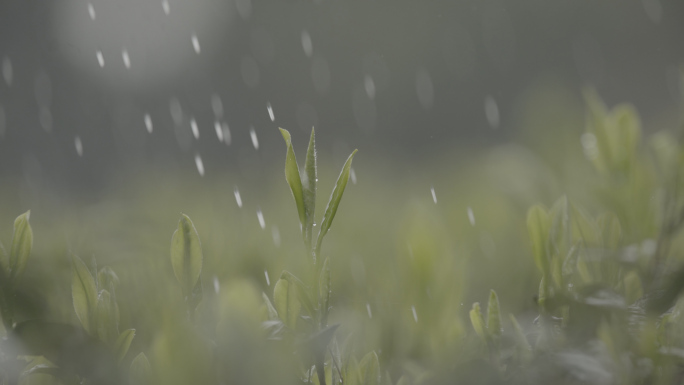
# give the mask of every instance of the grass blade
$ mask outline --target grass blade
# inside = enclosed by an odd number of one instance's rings
[[[171,253],[171,260],[174,273],[178,281],[181,285],[185,296],[190,296],[199,278],[202,267],[202,251],[199,236],[191,220],[187,215],[183,214],[179,221],[177,229],[172,236]]]
[[[320,232],[318,236],[316,247],[316,256],[320,253],[321,244],[324,237],[327,233],[331,225],[338,208],[349,178],[353,158],[358,150],[354,150],[345,163],[339,176],[328,203],[326,209],[321,225]]]
[[[305,236],[307,247],[312,247],[313,233],[313,227],[315,219],[314,215],[315,213],[316,192],[317,178],[317,166],[315,146],[315,133],[313,127],[312,130],[308,147],[304,169],[305,171],[302,177],[303,199],[306,219],[305,232]]]
[[[496,337],[501,336],[502,332],[503,332],[502,323],[500,315],[500,308],[497,293],[491,289],[488,303],[487,314],[487,329],[490,336]]]
[[[86,331],[90,333],[95,330],[91,330],[92,317],[97,305],[97,290],[94,279],[87,267],[79,257],[73,255],[72,259],[73,265],[72,290],[72,299],[75,312],[83,327]]]
[[[10,254],[9,267],[10,279],[13,279],[19,276],[24,269],[32,248],[33,240],[33,233],[29,222],[30,210],[17,217],[14,223],[14,231]]]
[[[290,133],[287,130],[280,128],[280,131],[287,145],[287,150],[285,170],[286,179],[291,191],[296,204],[299,217],[302,228],[304,231],[306,228],[307,218],[304,201],[303,189],[295,154],[292,146]]]

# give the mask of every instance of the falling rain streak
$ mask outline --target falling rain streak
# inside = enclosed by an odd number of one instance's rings
[[[5,57],[3,60],[2,65],[2,75],[8,87],[12,85],[13,77],[13,69],[12,64],[9,58]]]
[[[308,32],[306,31],[302,31],[301,36],[301,43],[306,56],[311,57],[313,50],[312,41],[310,36]]]
[[[269,275],[267,270],[264,271],[265,279],[268,287],[269,285],[270,287],[270,280]]]
[[[97,51],[96,54],[96,58],[97,56],[98,63],[100,67],[104,67],[105,64],[103,55],[101,51]]]
[[[415,306],[412,306],[411,308],[414,320],[417,324],[418,321],[417,315],[416,311]]]
[[[356,173],[355,175],[355,170],[352,168],[351,167],[350,174],[350,178],[353,184],[356,184],[357,182]]]
[[[144,121],[147,132],[151,134],[153,131],[153,123],[150,115],[149,114],[145,114],[144,117]]]
[[[272,236],[274,244],[276,247],[280,247],[281,243],[281,240],[279,230],[277,226],[275,225],[273,225],[272,230]]]
[[[269,103],[271,102],[267,103],[267,110],[270,118],[273,123],[274,119],[274,113],[271,104]]]
[[[259,148],[259,144],[258,140],[257,135],[253,127],[251,127],[250,130],[250,134],[253,146],[257,151]]]
[[[218,279],[215,275],[214,277],[213,280],[214,291],[218,294],[220,289],[220,284]]]
[[[198,126],[195,119],[193,117],[190,121],[191,130],[194,137],[197,141],[199,138],[199,131]]]
[[[196,35],[194,34],[193,34],[191,39],[194,50],[197,53],[195,54],[200,54],[201,49],[199,41]]]
[[[369,303],[367,303],[366,306],[367,311],[369,318],[373,318],[372,317],[371,307]]]
[[[236,202],[239,208],[242,208],[242,204],[243,205],[240,193],[237,187],[237,185],[234,190],[234,194]]]
[[[94,8],[92,4],[93,3],[88,3],[88,11],[89,15],[92,20],[95,20],[96,16]]]
[[[223,136],[223,140],[226,145],[230,145],[231,143],[232,138],[231,137],[231,133],[229,127],[227,123],[223,123],[222,126]]]
[[[204,176],[205,170],[204,171],[204,166],[201,158],[199,154],[195,155],[195,163],[200,176]]]
[[[131,65],[129,54],[127,50],[123,48],[122,53],[122,59],[125,67],[128,69],[132,66]]]
[[[163,10],[166,15],[169,15],[170,11],[170,8],[168,0],[162,0],[162,6]]]
[[[223,131],[222,127],[220,122],[216,121],[214,125],[215,131],[218,139],[221,143],[224,140]]]
[[[431,192],[432,198],[435,204],[437,203],[437,199],[434,187],[431,187]]]
[[[472,227],[473,226],[475,225],[475,217],[473,211],[471,207],[468,207],[467,210],[467,214],[469,221]]]
[[[259,223],[260,227],[263,229],[265,229],[265,225],[266,226],[263,214],[260,208],[258,206],[257,211],[257,216]]]
[[[500,121],[499,109],[496,100],[491,96],[487,96],[484,103],[485,115],[489,124],[493,128],[498,128]]]
[[[74,140],[75,147],[77,155],[80,157],[83,155],[83,149],[82,142],[79,136],[76,136]]]

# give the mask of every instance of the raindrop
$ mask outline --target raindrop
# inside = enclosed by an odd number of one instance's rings
[[[238,12],[243,19],[248,19],[251,14],[252,9],[251,0],[235,0],[236,5]]]
[[[144,120],[147,131],[147,132],[151,134],[153,130],[153,123],[150,115],[149,114],[145,114],[144,116]]]
[[[250,56],[246,56],[242,58],[241,65],[241,72],[243,80],[248,87],[252,88],[256,87],[259,83],[260,77],[259,70],[256,61]]]
[[[330,71],[328,63],[326,59],[318,55],[313,58],[311,70],[311,76],[314,86],[314,87],[319,94],[326,94],[330,87]]]
[[[372,318],[372,314],[371,309],[369,302],[368,304],[367,302],[366,307],[368,314],[369,318]]]
[[[3,138],[5,134],[6,130],[6,117],[4,108],[1,104],[0,107],[0,138]]]
[[[489,124],[492,128],[498,128],[500,121],[499,109],[496,100],[491,96],[486,96],[484,104],[485,113],[487,120]]]
[[[101,51],[97,51],[96,54],[96,58],[97,56],[98,63],[100,67],[104,67],[105,64],[103,55]]]
[[[88,3],[88,11],[89,15],[92,20],[95,20],[96,16],[94,8],[92,4],[93,3]]]
[[[259,223],[260,227],[263,229],[265,229],[265,225],[266,226],[263,214],[260,208],[261,207],[257,207],[257,216]]]
[[[418,320],[416,311],[415,306],[412,306],[411,308],[413,315],[414,320],[417,324]]]
[[[200,175],[200,176],[204,176],[204,172],[205,172],[203,163],[201,158],[199,154],[195,155],[195,161],[197,169]]]
[[[267,286],[270,286],[270,280],[269,275],[267,270],[264,270],[265,279],[266,279]]]
[[[350,174],[350,178],[353,184],[356,184],[357,182],[356,173],[355,175],[355,170],[352,168],[351,167]]]
[[[475,225],[475,219],[473,211],[471,207],[468,207],[467,209],[467,213],[468,219],[472,227],[473,226]]]
[[[196,35],[194,34],[193,34],[191,39],[194,50],[197,53],[195,54],[200,54],[201,49],[199,41]]]
[[[418,71],[416,77],[416,90],[420,104],[424,109],[428,109],[432,107],[434,99],[434,86],[431,78],[427,70],[421,68]]]
[[[259,148],[259,144],[258,140],[257,135],[253,127],[251,127],[250,130],[250,134],[253,146],[257,151]]]
[[[218,294],[220,289],[220,284],[218,279],[215,275],[214,277],[213,280],[214,291]]]
[[[311,38],[309,34],[305,29],[301,34],[301,41],[304,52],[307,57],[311,57],[313,50],[312,42]]]
[[[222,118],[224,113],[222,100],[218,94],[214,93],[211,97],[211,102],[212,110],[216,118]]]
[[[199,131],[198,126],[195,119],[193,117],[190,121],[191,130],[195,139],[199,139]]]
[[[122,56],[123,62],[126,68],[129,69],[131,65],[130,60],[129,54],[127,50],[123,48],[122,52]]]
[[[280,247],[281,243],[281,240],[279,230],[277,226],[275,225],[273,225],[272,230],[272,236],[274,244],[276,247]]]
[[[435,204],[437,203],[437,199],[434,187],[431,187],[431,193],[433,200]]]
[[[220,142],[222,142],[224,138],[223,134],[223,130],[220,122],[216,121],[214,126],[217,137]]]
[[[269,101],[267,104],[267,108],[269,116],[272,122],[273,122],[275,118],[274,119],[274,114],[273,109]]]
[[[39,116],[39,121],[42,128],[47,132],[51,132],[52,130],[53,121],[51,112],[50,112],[49,108],[45,107],[41,107],[40,109]]]
[[[375,86],[373,79],[370,75],[366,75],[364,79],[364,87],[367,94],[370,99],[374,99],[376,91]]]
[[[223,140],[226,145],[230,145],[231,143],[231,133],[228,124],[224,122],[222,125],[223,133]]]
[[[82,142],[79,136],[76,136],[74,140],[75,148],[78,155],[80,158],[83,154],[83,149]]]
[[[162,6],[163,10],[166,15],[169,15],[170,11],[170,8],[168,0],[162,0]]]
[[[662,16],[662,12],[663,10],[661,2],[658,0],[642,0],[643,5],[647,15],[652,22],[657,23],[661,22]]]
[[[237,204],[239,208],[242,208],[242,204],[243,205],[240,193],[237,187],[237,185],[234,189],[234,194],[236,201]]]
[[[169,108],[171,116],[173,120],[176,125],[181,125],[183,118],[183,113],[182,108],[178,99],[176,98],[172,98],[169,103]]]
[[[5,81],[8,86],[12,86],[13,76],[13,69],[12,64],[9,58],[5,57],[3,60],[2,65],[2,74]]]

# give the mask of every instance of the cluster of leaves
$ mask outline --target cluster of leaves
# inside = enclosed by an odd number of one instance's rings
[[[511,383],[578,383],[665,384],[680,383],[684,361],[682,303],[679,298],[684,286],[684,264],[678,249],[672,247],[684,222],[680,175],[684,165],[684,147],[672,133],[659,133],[653,137],[649,146],[642,145],[640,120],[632,106],[621,105],[609,110],[593,92],[587,91],[586,96],[588,107],[587,131],[582,138],[586,157],[592,161],[600,178],[598,215],[594,216],[578,203],[563,196],[548,209],[542,205],[535,205],[528,210],[527,225],[534,262],[541,276],[536,302],[539,313],[533,325],[525,331],[511,314],[512,333],[502,333],[498,299],[495,292],[491,291],[486,323],[477,302],[469,313],[473,327],[488,352],[487,360],[494,368],[499,380]]]

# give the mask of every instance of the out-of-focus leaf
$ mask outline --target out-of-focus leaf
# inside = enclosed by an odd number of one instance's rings
[[[535,205],[528,210],[527,217],[527,226],[535,262],[538,268],[543,275],[548,275],[549,271],[549,265],[547,255],[547,245],[550,223],[548,214],[545,208],[540,205]]]
[[[73,304],[76,314],[84,329],[91,334],[97,332],[93,328],[94,316],[97,306],[97,291],[94,279],[87,267],[79,257],[73,255],[72,260],[73,269],[72,284],[72,296]]]
[[[96,311],[94,316],[95,320],[96,334],[101,340],[107,343],[113,343],[117,337],[118,331],[118,321],[116,318],[117,315],[113,306],[110,293],[106,290],[102,290],[98,297]]]
[[[0,243],[0,269],[2,269],[2,273],[6,275],[9,273],[9,257],[1,241]]]
[[[487,330],[489,335],[495,337],[499,337],[503,332],[503,330],[500,313],[500,308],[497,293],[491,289],[488,303],[487,314]]]
[[[304,362],[315,364],[316,359],[325,355],[326,350],[333,338],[336,331],[340,325],[336,324],[327,327],[315,333],[303,340],[298,342],[297,345],[299,354],[304,358]]]
[[[623,297],[611,289],[600,284],[583,287],[579,292],[580,297],[585,304],[596,307],[610,309],[620,310],[625,309],[626,305]]]
[[[598,245],[600,233],[594,221],[590,216],[583,208],[576,204],[571,204],[572,215],[572,234],[574,239],[584,241],[586,245],[594,246]]]
[[[562,196],[554,203],[549,212],[549,223],[550,227],[548,236],[550,245],[551,254],[556,254],[565,255],[572,241],[571,222],[571,218],[569,204],[568,200],[566,196]]]
[[[617,249],[619,246],[622,234],[620,222],[616,215],[612,213],[605,213],[597,217],[596,226],[600,232],[604,247],[613,250]]]
[[[309,316],[313,316],[315,313],[314,301],[311,297],[310,290],[301,280],[288,271],[283,271],[281,274],[280,279],[284,279],[291,283],[295,291],[302,306]]]
[[[99,285],[99,289],[106,289],[110,291],[118,285],[120,281],[117,275],[108,265],[98,271],[97,281]]]
[[[114,348],[118,361],[121,362],[125,356],[129,349],[133,339],[135,335],[135,329],[127,329],[120,334],[117,339],[115,343]]]
[[[185,296],[189,296],[195,287],[201,272],[203,259],[201,245],[198,233],[190,218],[183,213],[177,228],[172,237],[171,248],[171,260],[174,273],[178,281],[181,285]]]
[[[327,233],[331,225],[337,211],[349,178],[352,161],[358,150],[354,150],[345,163],[339,176],[328,203],[325,212],[322,222],[316,245],[316,255],[320,255],[320,250],[323,238]]]
[[[607,121],[607,108],[594,89],[587,88],[583,90],[584,98],[588,108],[587,121],[587,131],[595,136],[598,153],[592,159],[597,169],[602,172],[608,171],[611,164],[612,152],[610,142],[610,136]]]
[[[262,297],[267,308],[268,316],[269,316],[269,320],[277,320],[278,318],[278,314],[272,303],[268,297],[265,293],[262,293]]]
[[[363,379],[363,383],[366,385],[379,385],[379,374],[380,376],[379,361],[377,355],[373,350],[365,355],[359,364],[359,368]]]
[[[285,169],[286,180],[289,186],[296,204],[302,229],[302,230],[306,230],[307,219],[306,208],[305,208],[303,188],[294,150],[291,141],[291,134],[286,130],[280,127],[280,131],[286,143],[287,149]],[[306,241],[306,236],[304,232],[305,239]]]
[[[281,278],[277,282],[274,288],[274,304],[280,318],[290,329],[295,329],[301,308],[299,297],[296,286],[286,279]]]
[[[327,323],[327,316],[329,308],[331,288],[331,283],[330,262],[328,258],[326,258],[322,267],[319,279],[319,298],[320,302],[319,306],[322,316],[321,322],[321,326],[325,326]]]
[[[313,127],[307,151],[303,176],[302,177],[303,198],[306,216],[305,233],[307,247],[312,247],[313,233],[313,227],[315,220],[316,189],[317,181],[317,168],[315,144],[315,133]]]
[[[364,385],[364,381],[360,370],[358,361],[355,356],[351,356],[346,365],[343,371],[343,376],[345,384],[350,385]]]
[[[131,385],[146,385],[150,383],[151,371],[151,367],[150,363],[145,354],[141,352],[134,358],[131,364],[129,371],[129,379]]]
[[[477,334],[479,336],[483,339],[487,340],[487,331],[484,319],[481,310],[480,304],[477,302],[473,303],[473,304],[469,314],[472,326]]]
[[[10,279],[14,279],[20,275],[24,270],[32,248],[33,242],[33,234],[32,229],[29,223],[30,210],[15,218],[14,227],[14,231],[10,253],[9,264],[9,275]]]
[[[624,288],[624,293],[627,304],[632,304],[643,296],[643,291],[641,281],[637,272],[635,271],[629,271],[625,276],[623,280]]]
[[[613,156],[613,167],[623,170],[630,166],[632,161],[637,147],[641,139],[641,125],[638,114],[633,106],[625,104],[614,107],[609,118],[610,129],[611,127],[610,143]]]
[[[532,349],[520,325],[517,320],[513,314],[509,314],[509,318],[513,326],[514,331],[517,344],[522,352],[524,359],[528,359],[531,357],[531,353]]]
[[[411,385],[411,383],[409,379],[405,376],[403,376],[397,381],[396,385]]]
[[[665,312],[673,306],[681,293],[684,289],[684,266],[680,266],[667,277],[663,281],[661,288],[651,293],[646,294],[645,299],[646,304],[645,307],[648,312],[657,314],[661,314]]]

